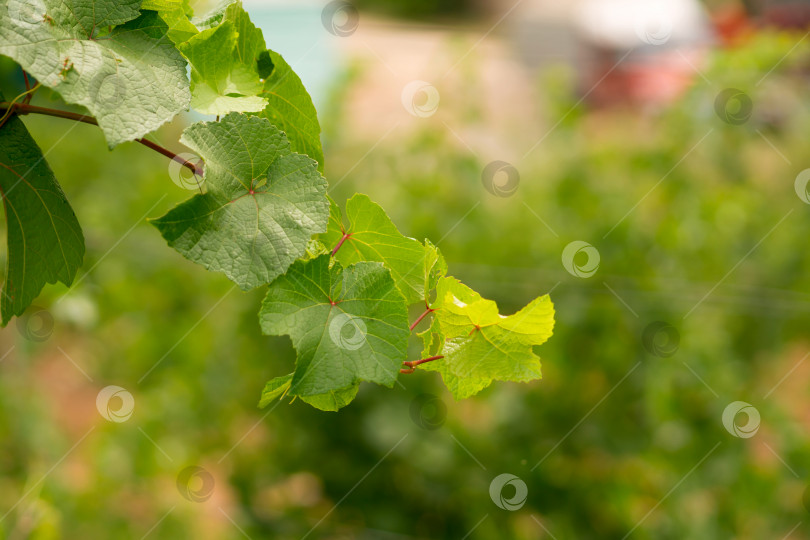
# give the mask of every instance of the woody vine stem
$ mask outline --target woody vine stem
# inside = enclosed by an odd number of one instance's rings
[[[94,117],[67,111],[31,105],[26,100],[20,103],[10,102],[0,102],[0,112],[4,112],[3,117],[14,115],[38,114],[67,119],[92,125],[98,125],[97,121]],[[155,143],[144,138],[136,139],[136,141],[145,146],[177,162],[191,170],[195,175],[202,176],[202,161],[196,164],[186,160],[175,153]],[[2,128],[2,123],[0,123],[0,128]]]

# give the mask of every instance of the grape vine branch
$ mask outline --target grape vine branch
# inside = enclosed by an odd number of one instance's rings
[[[267,47],[261,30],[255,27],[240,1],[224,1],[210,12],[198,16],[181,0],[73,0],[71,11],[55,0],[42,0],[22,9],[0,9],[0,53],[16,62],[23,73],[17,89],[0,89],[0,188],[6,212],[8,253],[0,309],[3,325],[23,314],[47,284],[61,282],[70,287],[85,256],[84,236],[74,210],[22,119],[29,115],[49,116],[99,126],[110,148],[133,140],[175,161],[199,177],[199,192],[149,221],[172,249],[205,269],[223,274],[245,291],[261,287],[266,291],[257,319],[263,334],[288,336],[297,355],[291,372],[268,380],[258,405],[288,397],[331,412],[350,404],[363,381],[393,388],[398,376],[420,370],[437,372],[456,399],[472,397],[496,381],[529,382],[541,378],[541,363],[534,349],[552,336],[555,312],[549,295],[540,295],[513,315],[501,315],[498,306],[448,274],[448,265],[437,245],[403,235],[384,210],[366,195],[356,193],[341,206],[327,194],[320,124],[313,102],[297,74],[281,55]],[[187,126],[178,142],[199,157],[190,160],[146,138],[187,109],[209,119]],[[62,99],[65,108],[51,108],[32,103],[45,87]],[[420,360],[410,360],[411,339],[414,334],[421,340]],[[420,314],[410,323],[409,310],[420,305]],[[268,360],[268,373],[284,369]],[[18,96],[7,102],[3,92]]]
[[[68,111],[31,105],[25,102],[19,103],[0,102],[0,112],[6,113],[10,115],[15,115],[37,114],[72,120],[82,123],[98,126],[98,122],[94,117],[80,114]],[[202,176],[203,172],[202,161],[196,164],[184,159],[177,154],[155,143],[144,138],[140,138],[135,141],[179,163],[198,176]],[[26,98],[31,95],[29,93]]]

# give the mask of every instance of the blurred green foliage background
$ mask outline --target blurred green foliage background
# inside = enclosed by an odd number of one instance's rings
[[[205,272],[168,248],[147,221],[190,195],[168,177],[166,159],[132,142],[108,152],[98,129],[51,118],[25,117],[25,123],[40,144],[84,226],[88,255],[75,288],[48,287],[38,302],[55,317],[54,333],[45,342],[28,341],[12,322],[0,338],[0,536],[8,538],[381,538],[718,539],[810,538],[810,515],[801,500],[810,475],[810,362],[806,362],[810,298],[810,255],[802,243],[810,231],[809,207],[794,192],[794,179],[808,164],[807,45],[793,49],[802,35],[763,33],[741,48],[713,53],[701,76],[675,105],[650,111],[627,107],[594,110],[579,102],[566,71],[547,72],[538,80],[533,97],[538,111],[503,137],[522,154],[556,123],[553,133],[516,165],[521,186],[513,197],[495,198],[482,187],[483,159],[446,128],[448,122],[486,130],[473,76],[442,87],[441,113],[380,141],[366,137],[343,105],[362,79],[363,65],[350,67],[321,114],[331,195],[340,201],[360,190],[382,204],[406,235],[439,241],[453,274],[510,313],[549,290],[559,315],[554,337],[538,350],[544,360],[544,380],[530,384],[495,384],[473,399],[455,403],[434,372],[406,375],[393,391],[364,384],[355,403],[333,415],[297,402],[259,411],[255,406],[266,380],[290,372],[294,354],[288,338],[261,337],[256,316],[263,290],[243,294],[222,276]],[[572,240],[586,240],[600,250],[601,267],[589,280],[573,277],[561,266],[561,251]],[[134,415],[124,423],[106,422],[95,409],[98,390],[112,383],[131,391],[135,399]],[[738,399],[753,404],[762,415],[760,430],[750,439],[732,437],[720,421],[725,406]],[[728,125],[715,114],[714,99],[723,88],[741,88],[754,102],[753,117],[743,125]],[[511,513],[494,505],[488,491],[492,478],[507,471],[527,482],[528,501]],[[197,503],[182,498],[176,485],[178,472],[191,465],[205,468],[216,481],[210,499]],[[672,324],[681,336],[677,353],[663,359],[643,347],[643,330],[655,320]],[[422,393],[440,397],[438,429],[426,429],[413,419],[412,404]],[[178,118],[155,138],[172,149],[188,118]],[[2,89],[20,88],[19,70],[4,62]],[[463,73],[475,73],[473,57]]]

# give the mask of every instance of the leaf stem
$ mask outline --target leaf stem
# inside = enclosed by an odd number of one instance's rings
[[[92,125],[98,125],[97,121],[94,117],[67,111],[36,106],[25,103],[16,103],[0,102],[0,111],[4,110],[11,114],[39,114],[72,120]],[[177,154],[155,143],[144,138],[135,140],[139,143],[175,161],[188,168],[195,174],[202,176],[203,172],[202,167],[202,163],[196,164],[184,159]]]
[[[402,364],[409,367],[400,369],[400,373],[406,374],[413,373],[415,369],[415,367],[421,364],[441,359],[445,357],[442,355],[438,355],[414,361],[406,361]]]
[[[351,233],[348,233],[344,232],[343,236],[337,244],[333,249],[330,256],[334,257],[340,248],[344,243],[351,235]]]
[[[418,324],[429,314],[436,310],[433,309],[428,307],[413,323],[410,327],[410,331],[413,331]]]

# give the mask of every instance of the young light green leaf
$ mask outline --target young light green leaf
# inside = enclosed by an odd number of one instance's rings
[[[226,7],[224,21],[232,22],[238,35],[238,39],[233,54],[237,75],[241,68],[245,68],[243,74],[250,78],[249,83],[261,87],[261,83],[257,65],[260,55],[266,51],[266,45],[262,31],[255,26],[251,21],[248,14],[244,9],[241,2],[237,2]]]
[[[460,377],[454,374],[449,368],[448,364],[443,359],[441,360],[427,363],[419,365],[419,368],[429,371],[435,371],[440,374],[445,385],[456,400],[466,399],[475,395],[491,385],[493,379],[484,377]]]
[[[538,298],[516,313],[506,317],[499,314],[495,302],[483,299],[476,293],[453,278],[445,277],[437,288],[441,292],[446,291],[443,300],[434,313],[442,333],[446,340],[442,352],[451,371],[458,376],[484,377],[501,380],[526,381],[540,377],[540,360],[532,351],[532,346],[544,343],[552,334],[554,323],[554,310],[548,294]]]
[[[264,408],[273,401],[287,397],[298,398],[316,408],[326,411],[336,411],[350,403],[356,395],[359,389],[359,384],[355,384],[345,389],[331,391],[323,394],[308,396],[298,396],[289,391],[294,373],[274,378],[267,383],[263,391],[259,406],[260,408]]]
[[[336,206],[330,210],[330,218],[327,233],[320,238],[326,246],[336,247],[343,237],[348,234],[336,254],[337,260],[346,265],[361,261],[372,261],[381,262],[389,269],[398,287],[409,304],[424,300],[424,274],[426,249],[419,241],[402,235],[381,207],[370,200],[368,196],[363,194],[355,194],[346,204],[346,214],[350,225],[344,229],[339,211]]]
[[[219,0],[216,4],[205,13],[199,16],[192,18],[192,23],[201,30],[206,30],[220,24],[224,17],[228,7],[236,2],[236,0]]]
[[[427,356],[442,355],[443,359],[420,365],[421,368],[440,372],[448,387],[457,399],[469,397],[487,386],[494,380],[525,382],[541,378],[540,359],[534,354],[532,347],[543,343],[552,335],[554,323],[554,309],[548,295],[537,298],[515,314],[508,316],[500,316],[496,303],[483,299],[480,295],[451,277],[445,277],[440,280],[437,287],[437,300],[432,306],[435,310],[431,327],[422,335]]]
[[[310,239],[307,244],[304,259],[312,259],[316,258],[321,255],[329,254],[329,250],[317,239]]]
[[[244,290],[268,283],[284,272],[295,260],[303,255],[310,237],[325,230],[329,211],[326,196],[326,181],[317,171],[315,162],[308,157],[291,153],[286,136],[266,119],[231,113],[218,122],[196,123],[185,130],[180,142],[196,151],[205,161],[205,194],[195,196],[171,210],[164,216],[152,221],[170,245],[187,258],[213,271],[223,272]]]
[[[355,384],[343,389],[333,390],[323,394],[308,396],[298,396],[304,402],[320,410],[334,412],[347,405],[353,401],[357,394],[359,389],[359,384]]]
[[[178,8],[189,21],[193,16],[193,11],[189,0],[143,0],[140,7],[141,10],[151,10],[160,12],[165,11],[170,11]]]
[[[296,368],[291,384],[291,392],[301,398],[336,392],[335,403],[345,400],[353,387],[363,380],[391,387],[396,380],[402,363],[406,358],[409,333],[406,305],[388,270],[378,263],[360,262],[344,268],[337,262],[331,265],[328,254],[309,261],[297,261],[289,270],[270,285],[259,315],[263,333],[271,335],[289,335],[297,352]]]
[[[261,31],[252,24],[241,3],[224,2],[197,23],[204,31],[180,48],[192,64],[192,89],[194,93],[193,107],[203,113],[222,114],[227,111],[257,112],[286,133],[294,152],[308,155],[317,161],[319,171],[323,172],[323,153],[320,138],[320,126],[312,99],[298,76],[279,53],[268,50]],[[233,50],[233,59],[230,63],[224,58],[223,51]],[[232,29],[218,29],[229,21],[234,24]],[[233,47],[227,40],[226,35],[235,34]]]
[[[293,375],[292,373],[286,375],[274,378],[267,382],[263,390],[259,404],[259,408],[264,408],[272,402],[283,398],[289,391]]]
[[[320,236],[325,245],[332,249],[335,245],[335,242],[338,242],[346,230],[343,221],[342,213],[336,201],[329,195],[326,195],[329,202],[329,218],[327,232],[321,235]]]
[[[446,275],[448,268],[447,264],[443,256],[437,247],[431,243],[429,239],[425,239],[424,280],[424,288],[423,297],[426,301],[426,303],[430,303],[430,293],[437,285],[439,280]]]
[[[12,58],[44,85],[54,89],[68,102],[84,106],[95,116],[110,146],[141,137],[162,125],[188,106],[190,95],[185,61],[167,37],[168,28],[155,11],[147,11],[138,17],[140,0],[75,0],[68,3],[62,0],[39,0],[31,4],[18,0],[0,6],[0,53]],[[120,24],[102,39],[95,39],[101,28]]]
[[[434,371],[440,374],[445,385],[457,401],[471,397],[487,387],[492,383],[492,379],[487,377],[457,376],[450,370],[446,361],[442,358],[436,361],[420,364],[417,368],[429,371]],[[422,358],[428,358],[441,355],[445,344],[445,338],[440,329],[438,319],[434,316],[430,327],[417,335],[423,340],[423,349]],[[439,307],[435,303],[434,308]]]
[[[259,95],[263,89],[258,68],[259,55],[265,51],[265,44],[262,32],[251,23],[240,2],[228,5],[221,23],[192,37],[178,47],[191,64],[192,107],[205,114],[222,115],[232,111],[243,112],[260,112],[266,107],[267,100]]]
[[[269,75],[263,73],[264,86],[260,95],[267,101],[267,105],[260,115],[269,119],[282,130],[286,132],[294,152],[307,154],[318,162],[322,173],[324,160],[320,136],[321,130],[316,111],[311,98],[298,76],[281,56],[276,52],[268,50],[259,57],[268,67]]]
[[[141,6],[141,10],[150,10],[157,11],[162,19],[166,24],[168,28],[167,36],[173,43],[178,44],[186,41],[199,32],[190,19],[193,13],[188,0],[144,0]]]
[[[40,150],[18,117],[11,117],[0,130],[0,184],[6,217],[8,256],[2,300],[2,325],[6,325],[12,316],[21,315],[38,295],[45,284],[60,281],[69,287],[82,261],[85,247],[81,229],[74,213]]]

